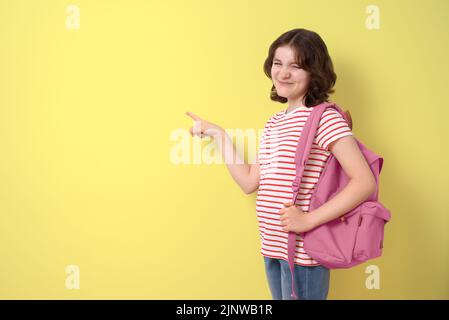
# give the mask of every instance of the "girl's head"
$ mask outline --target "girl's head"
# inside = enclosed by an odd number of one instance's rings
[[[289,102],[289,106],[304,105],[308,107],[317,105],[327,100],[330,94],[334,92],[332,89],[336,81],[336,75],[333,69],[333,65],[326,46],[324,42],[318,34],[312,31],[301,29],[294,29],[283,34],[274,41],[269,48],[269,52],[264,64],[264,72],[273,82],[271,93],[271,99],[282,103]]]

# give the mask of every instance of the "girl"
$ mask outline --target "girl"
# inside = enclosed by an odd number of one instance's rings
[[[256,164],[246,164],[240,157],[238,162],[232,162],[234,155],[239,157],[231,139],[223,129],[217,125],[206,121],[187,111],[187,115],[195,120],[195,125],[190,129],[190,133],[201,137],[210,136],[216,140],[226,161],[230,174],[247,195],[257,190],[256,208],[261,240],[261,249],[268,282],[273,299],[291,299],[291,275],[288,263],[287,248],[288,231],[296,231],[295,275],[297,295],[299,299],[327,299],[329,287],[330,270],[316,262],[305,252],[300,234],[339,217],[366,200],[376,189],[375,179],[352,134],[351,125],[336,110],[329,108],[323,113],[305,169],[296,203],[292,204],[292,183],[295,176],[295,166],[294,161],[296,149],[303,127],[313,107],[327,100],[336,81],[333,65],[326,46],[320,36],[315,32],[303,29],[294,29],[283,34],[271,44],[264,66],[264,73],[272,80],[271,100],[289,104],[286,109],[276,113],[266,122],[260,144]],[[333,198],[314,211],[309,212],[310,197],[331,152],[340,163],[350,180],[346,187]]]

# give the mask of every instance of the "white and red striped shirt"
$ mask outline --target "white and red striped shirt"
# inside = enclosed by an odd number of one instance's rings
[[[266,123],[260,141],[259,151],[260,175],[260,182],[256,202],[256,209],[261,240],[261,255],[288,261],[287,248],[288,232],[281,230],[279,210],[283,208],[285,202],[291,201],[293,196],[292,185],[296,171],[294,160],[298,141],[306,121],[313,108],[300,106],[287,114],[285,109],[275,114]],[[331,153],[328,148],[330,143],[345,136],[352,135],[351,129],[340,113],[334,109],[328,107],[320,119],[319,125],[305,169],[301,182],[296,203],[306,214],[309,210],[311,194]],[[315,266],[320,264],[306,254],[303,248],[303,240],[297,233],[296,240],[295,264],[306,266]]]

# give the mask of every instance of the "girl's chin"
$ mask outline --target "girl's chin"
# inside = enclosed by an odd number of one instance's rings
[[[282,90],[276,90],[277,95],[281,97],[288,98],[290,95],[290,93]]]

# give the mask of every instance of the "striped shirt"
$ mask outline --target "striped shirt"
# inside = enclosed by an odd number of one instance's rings
[[[260,181],[256,201],[256,209],[261,241],[261,254],[268,257],[282,259],[288,261],[288,232],[281,229],[279,210],[283,208],[285,202],[291,201],[293,196],[292,183],[295,177],[296,170],[294,161],[296,149],[303,128],[312,108],[300,106],[286,114],[286,109],[275,114],[266,122],[260,141],[259,151],[260,175]],[[320,120],[319,125],[301,181],[296,203],[303,211],[308,214],[311,194],[331,153],[328,148],[330,143],[345,136],[352,135],[351,129],[340,113],[332,108],[327,108]],[[302,237],[297,233],[296,241],[295,264],[306,266],[315,266],[320,264],[308,256],[304,249]]]

